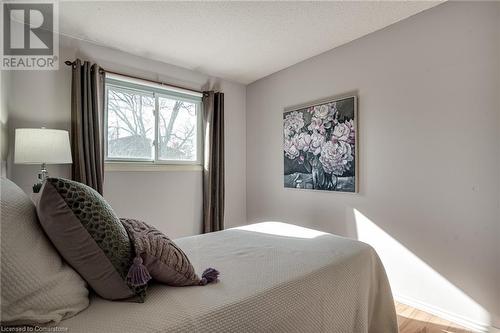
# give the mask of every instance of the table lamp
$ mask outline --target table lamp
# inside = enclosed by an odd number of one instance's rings
[[[41,164],[41,169],[38,175],[38,182],[33,186],[33,190],[36,194],[40,189],[43,183],[48,176],[48,172],[46,166],[48,164],[71,164],[72,160],[70,144],[68,131],[62,130],[39,128],[21,128],[15,130],[15,144],[14,163],[19,164]]]

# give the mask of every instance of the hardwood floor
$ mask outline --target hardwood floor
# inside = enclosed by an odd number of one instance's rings
[[[475,333],[475,332],[464,328],[458,325],[425,312],[421,311],[409,306],[396,302],[396,310],[398,317],[398,322],[400,333]]]

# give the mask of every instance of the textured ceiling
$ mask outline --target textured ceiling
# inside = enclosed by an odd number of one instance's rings
[[[151,59],[157,60],[246,84],[328,50],[380,29],[438,4],[436,1],[381,1],[293,2],[175,2],[165,1],[149,2],[133,1],[89,2],[60,2],[60,30],[63,34],[111,47]]]

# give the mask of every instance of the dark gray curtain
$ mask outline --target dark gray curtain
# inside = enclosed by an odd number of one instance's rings
[[[204,164],[203,187],[203,232],[205,233],[222,230],[224,229],[224,197],[225,193],[224,172],[224,93],[210,91],[203,94],[204,130]]]
[[[73,159],[72,170],[72,179],[85,184],[93,188],[97,191],[102,194],[103,186],[104,163],[103,144],[103,120],[104,98],[104,75],[99,65],[87,63],[78,59],[72,63],[68,63],[72,66],[72,91],[71,114],[71,146]]]

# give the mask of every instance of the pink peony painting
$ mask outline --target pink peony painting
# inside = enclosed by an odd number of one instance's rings
[[[357,96],[350,96],[337,99],[333,98],[315,104],[284,110],[283,119],[284,187],[295,188],[347,192],[357,192]]]

